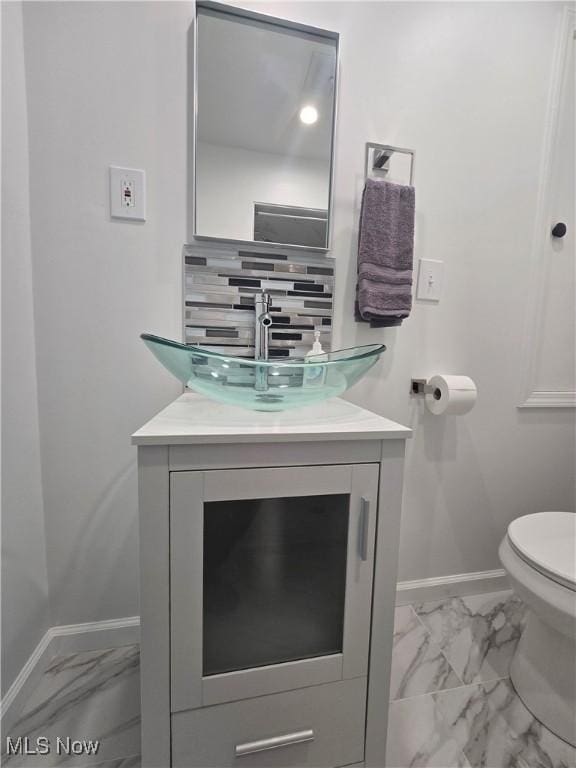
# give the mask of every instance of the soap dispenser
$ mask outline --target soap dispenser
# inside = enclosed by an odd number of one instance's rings
[[[324,383],[326,372],[324,366],[314,365],[314,362],[322,362],[327,359],[327,355],[325,354],[320,341],[320,330],[314,330],[314,342],[310,351],[305,354],[305,359],[308,364],[304,370],[304,376],[303,387],[313,387],[321,385]]]

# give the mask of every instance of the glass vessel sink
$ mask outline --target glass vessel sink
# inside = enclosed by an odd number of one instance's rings
[[[195,346],[190,346],[149,334],[142,334],[141,338],[165,368],[185,385],[195,391],[220,402],[253,410],[266,411],[280,411],[308,405],[341,395],[368,372],[386,349],[385,345],[370,345],[323,353],[306,359],[284,358],[269,360],[256,360],[220,354]]]

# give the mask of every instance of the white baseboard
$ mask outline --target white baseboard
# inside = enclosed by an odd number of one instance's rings
[[[38,683],[42,675],[54,657],[63,654],[118,647],[140,643],[140,617],[132,617],[71,625],[60,625],[48,629],[8,690],[0,703],[0,717],[3,732],[9,731],[19,714],[21,708]]]
[[[437,577],[419,580],[404,581],[397,584],[396,605],[402,605],[417,602],[426,602],[447,597],[462,596],[500,591],[511,588],[504,568],[495,570],[476,572]]]
[[[118,647],[140,643],[140,616],[71,625],[62,625],[52,628],[52,641],[55,655]]]

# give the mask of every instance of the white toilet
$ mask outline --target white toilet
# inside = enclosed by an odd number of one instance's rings
[[[510,578],[513,588],[528,607],[527,623],[511,664],[511,679],[517,693],[531,713],[550,730],[576,747],[576,515],[568,512],[549,511],[520,517],[511,523],[499,550],[500,559]]]

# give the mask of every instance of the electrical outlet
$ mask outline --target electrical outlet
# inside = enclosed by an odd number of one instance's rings
[[[134,182],[127,178],[123,178],[121,182],[121,204],[122,208],[131,208],[135,207],[134,188]]]
[[[443,279],[444,265],[443,261],[424,259],[420,259],[416,298],[422,300],[435,301],[439,301],[441,296]]]
[[[110,208],[112,217],[117,218],[145,221],[146,217],[146,195],[145,174],[143,170],[110,166]]]

